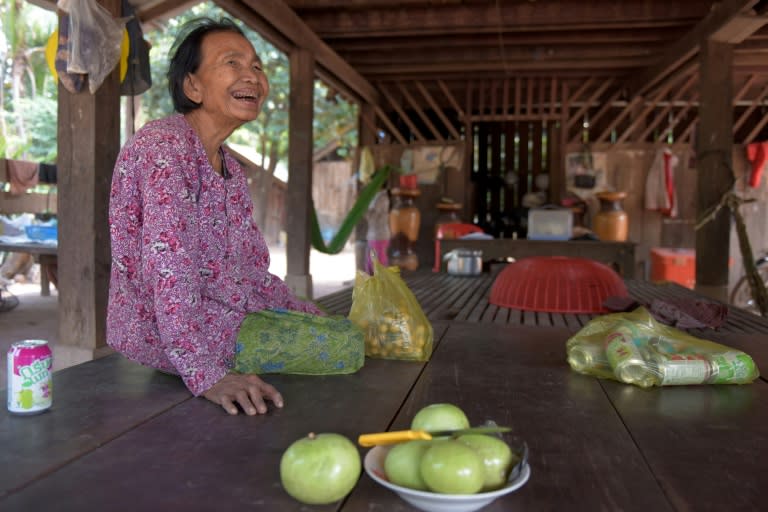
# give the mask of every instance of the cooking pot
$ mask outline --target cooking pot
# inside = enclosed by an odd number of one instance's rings
[[[461,248],[450,251],[443,256],[443,260],[447,262],[447,272],[452,275],[467,276],[475,276],[481,274],[482,270],[482,250],[464,249]]]

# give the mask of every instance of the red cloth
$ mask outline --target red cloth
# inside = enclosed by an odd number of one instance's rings
[[[768,160],[768,142],[759,142],[757,143],[752,143],[747,146],[747,157],[752,166],[749,181],[749,186],[756,189],[760,184],[762,173]]]

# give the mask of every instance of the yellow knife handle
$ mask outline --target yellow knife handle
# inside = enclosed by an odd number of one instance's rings
[[[365,447],[369,447],[379,445],[386,445],[415,440],[431,440],[432,436],[427,432],[419,430],[406,430],[402,431],[395,431],[360,435],[358,439],[358,445]]]

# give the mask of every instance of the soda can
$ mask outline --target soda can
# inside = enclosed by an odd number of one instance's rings
[[[703,356],[698,355],[656,354],[653,357],[661,376],[661,385],[687,385],[704,384],[709,380],[713,373],[712,363]]]
[[[42,413],[50,408],[52,404],[52,352],[46,340],[24,340],[12,344],[8,351],[7,358],[7,407],[10,413],[25,415]]]
[[[748,354],[738,351],[729,351],[711,356],[711,362],[713,366],[713,377],[712,382],[716,384],[728,384],[732,383],[741,384],[750,382],[759,376],[757,368],[753,360]]]
[[[636,344],[631,329],[618,327],[607,335],[605,349],[606,357],[613,371],[615,377],[620,381],[625,383],[636,384],[642,387],[651,387],[655,382],[653,370]]]

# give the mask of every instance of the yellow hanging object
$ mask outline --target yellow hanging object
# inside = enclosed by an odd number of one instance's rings
[[[365,146],[361,152],[358,174],[360,174],[358,178],[361,183],[366,184],[370,182],[375,171],[373,155],[369,147]]]
[[[56,55],[58,48],[58,29],[54,29],[46,44],[45,51],[45,57],[54,80],[58,81],[58,73],[55,66]],[[122,83],[126,76],[127,72],[128,57],[130,49],[130,45],[128,31],[124,27],[123,32],[123,37],[121,43],[121,53],[119,63],[119,70],[120,82]]]

